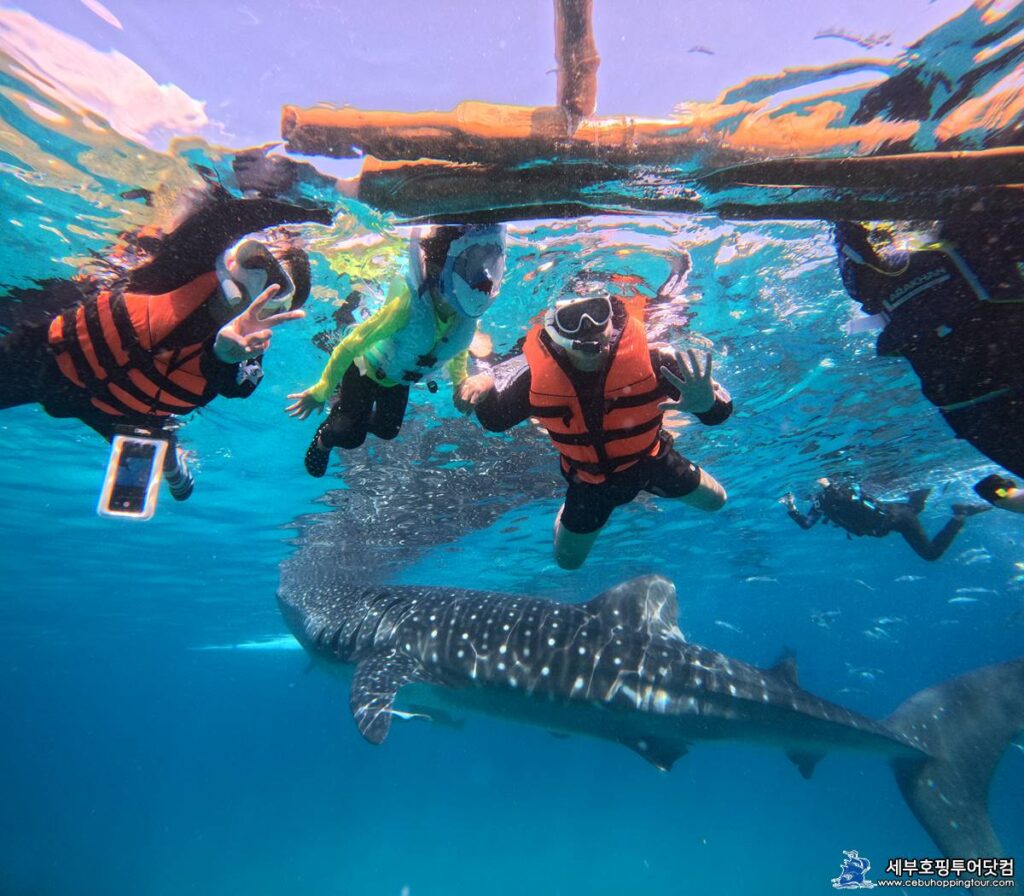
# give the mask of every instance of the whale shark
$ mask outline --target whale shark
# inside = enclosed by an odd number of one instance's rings
[[[905,801],[939,848],[952,857],[982,857],[1003,855],[986,807],[989,782],[1003,752],[1024,727],[1024,657],[982,668],[914,694],[885,719],[873,720],[801,689],[792,654],[762,669],[686,640],[679,628],[675,585],[659,576],[635,577],[579,605],[491,592],[430,586],[345,584],[323,580],[307,569],[304,575],[285,576],[277,599],[286,623],[309,655],[351,670],[350,708],[360,734],[372,745],[385,742],[394,718],[444,718],[469,710],[540,726],[559,734],[581,734],[620,743],[665,772],[697,742],[734,740],[781,747],[807,779],[818,761],[832,750],[852,750],[875,754],[890,763]]]

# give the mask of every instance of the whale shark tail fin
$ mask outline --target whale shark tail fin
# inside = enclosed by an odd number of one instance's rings
[[[973,858],[1001,856],[1002,852],[988,814],[987,798],[991,778],[1002,754],[1024,726],[1024,658],[976,670],[911,696],[884,723],[903,739],[910,742],[929,755],[925,760],[898,759],[892,763],[901,792],[914,814],[940,849],[949,856]]]

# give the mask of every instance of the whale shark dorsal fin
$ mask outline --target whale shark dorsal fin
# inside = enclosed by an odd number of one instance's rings
[[[380,744],[385,740],[389,731],[393,713],[393,703],[398,690],[403,686],[413,682],[430,680],[429,676],[418,660],[400,651],[389,650],[372,654],[359,662],[352,679],[350,697],[350,708],[361,734],[369,743]]]
[[[799,687],[796,657],[792,652],[785,652],[768,671],[784,681],[794,687]]]
[[[649,636],[683,642],[685,639],[678,626],[678,606],[675,587],[671,582],[659,576],[649,575],[626,581],[598,595],[586,603],[584,607],[611,627],[621,627],[631,631],[646,632]]]

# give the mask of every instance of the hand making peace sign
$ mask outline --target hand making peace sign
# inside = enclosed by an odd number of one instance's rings
[[[214,345],[214,352],[218,358],[226,363],[235,363],[242,362],[265,353],[269,347],[273,328],[288,321],[299,319],[305,317],[305,312],[301,310],[289,311],[261,317],[261,313],[269,301],[275,296],[279,289],[278,284],[272,284],[265,289],[243,312],[223,326],[218,332]]]

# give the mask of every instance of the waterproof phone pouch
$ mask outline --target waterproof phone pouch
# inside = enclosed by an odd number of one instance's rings
[[[152,517],[155,512],[165,456],[168,449],[168,443],[165,439],[117,435],[112,442],[110,456],[97,511],[100,516],[123,517],[144,520]]]

